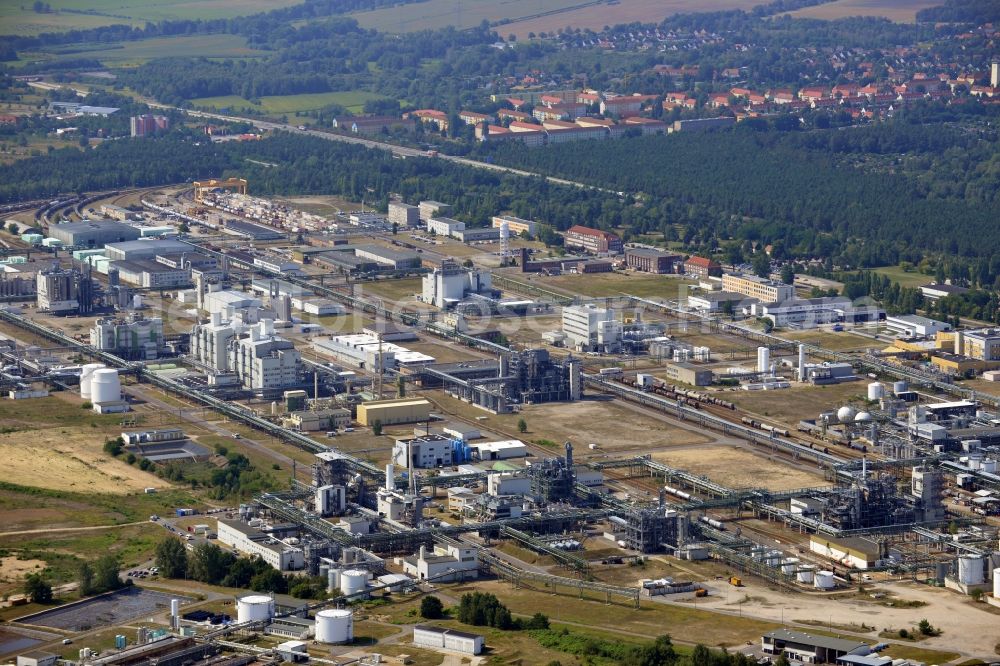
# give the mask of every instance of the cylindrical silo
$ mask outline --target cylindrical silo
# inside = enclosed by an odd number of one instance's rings
[[[868,384],[867,389],[867,399],[870,401],[876,401],[881,399],[884,395],[884,386],[879,382],[873,382]]]
[[[814,567],[810,565],[802,565],[797,572],[797,582],[804,584],[812,584],[814,576]]]
[[[768,347],[760,346],[757,351],[757,373],[768,373],[770,368],[770,351]]]
[[[341,572],[340,586],[341,592],[345,595],[351,595],[365,590],[367,586],[367,572],[363,570],[352,569]]]
[[[781,565],[782,573],[787,575],[791,575],[795,573],[798,568],[799,558],[789,558],[782,560]]]
[[[958,558],[958,578],[959,582],[967,585],[975,585],[983,583],[984,579],[983,570],[983,557],[975,555],[963,555]]]
[[[993,571],[993,595],[995,599],[1000,599],[1000,568],[994,568]]]
[[[264,595],[250,595],[237,599],[237,621],[240,623],[258,621],[266,621],[272,618],[274,614],[274,601],[271,597]]]
[[[327,573],[328,586],[327,589],[328,592],[334,592],[340,588],[341,575],[342,571],[340,568],[330,567]]]
[[[96,404],[101,404],[112,403],[121,401],[121,386],[117,370],[104,368],[96,370],[92,374],[90,383],[91,389],[91,401]]]
[[[814,587],[818,589],[826,590],[835,588],[834,575],[832,571],[816,571],[814,578]]]
[[[103,364],[97,363],[82,365],[80,380],[80,396],[85,400],[91,400],[91,382],[92,376],[95,371],[107,367]]]
[[[906,381],[895,381],[893,384],[893,392],[895,396],[899,394],[907,391],[908,386]]]
[[[333,644],[346,643],[353,640],[353,612],[345,609],[327,609],[316,612],[315,631],[315,638],[317,642]]]

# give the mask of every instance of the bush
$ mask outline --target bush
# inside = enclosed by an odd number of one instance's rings
[[[423,598],[420,607],[420,616],[426,619],[439,619],[444,617],[444,606],[442,601],[436,596],[431,595]]]
[[[900,629],[898,633],[900,637],[901,638],[905,638],[903,639],[909,638],[909,633],[907,629],[903,628],[901,629]]]

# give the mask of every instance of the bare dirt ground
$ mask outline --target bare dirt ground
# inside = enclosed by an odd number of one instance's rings
[[[0,558],[0,583],[8,583],[22,580],[26,575],[44,569],[47,565],[46,561],[35,559],[20,560],[15,556],[8,556]]]
[[[781,461],[772,460],[739,447],[720,445],[685,449],[673,449],[652,454],[654,458],[671,466],[699,475],[704,475],[717,483],[731,487],[761,487],[773,490],[784,490],[825,485],[822,475],[794,468]]]
[[[792,388],[773,391],[737,391],[727,392],[725,398],[733,402],[740,408],[752,413],[793,426],[800,420],[808,418],[816,418],[823,410],[835,410],[851,399],[858,397],[864,398],[866,387],[864,382],[857,381],[827,386],[798,386],[794,384]]]

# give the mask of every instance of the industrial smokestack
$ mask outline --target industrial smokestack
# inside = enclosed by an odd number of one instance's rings
[[[806,359],[805,350],[805,344],[799,344],[798,349],[798,378],[799,382],[805,382],[806,378],[805,357]]]

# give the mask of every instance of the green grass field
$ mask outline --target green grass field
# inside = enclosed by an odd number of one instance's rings
[[[916,271],[906,272],[897,266],[885,267],[874,269],[876,273],[887,276],[893,281],[897,282],[903,287],[916,287],[933,282],[934,277]]]
[[[193,57],[218,58],[247,58],[265,56],[265,52],[248,48],[244,37],[226,34],[212,34],[155,38],[132,42],[83,45],[69,45],[48,51],[38,52],[26,52],[21,54],[21,61],[52,60],[56,61],[83,57],[97,59],[107,66],[120,67],[135,66],[156,58],[171,57],[181,54]]]
[[[897,659],[906,659],[916,661],[920,661],[929,664],[944,664],[959,657],[959,654],[951,652],[946,652],[899,644],[890,644],[883,652],[884,655]]]
[[[196,106],[217,109],[228,109],[235,112],[251,110],[271,114],[281,114],[317,110],[337,103],[353,113],[360,113],[366,101],[384,98],[376,94],[365,91],[338,92],[262,97],[257,104],[236,95],[195,99],[190,101]]]
[[[30,2],[10,2],[0,3],[0,34],[32,35],[42,33],[91,28],[115,24],[143,25],[147,21],[158,21],[168,19],[213,19],[243,16],[273,9],[299,4],[301,0],[47,0],[52,11],[44,13],[34,12]]]

